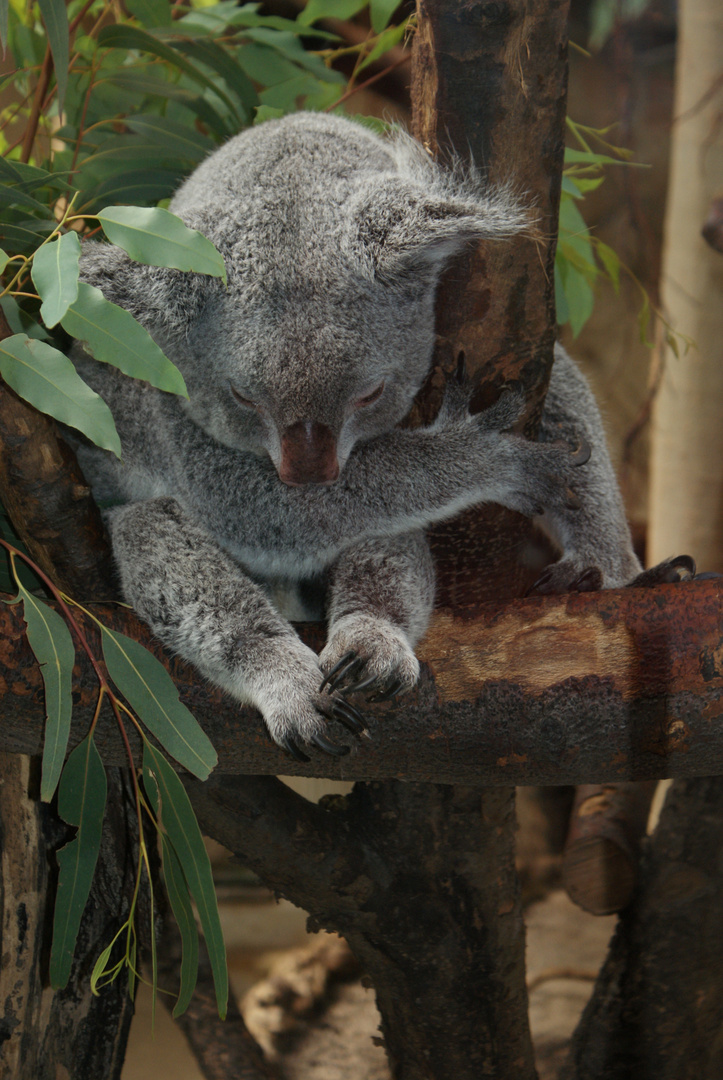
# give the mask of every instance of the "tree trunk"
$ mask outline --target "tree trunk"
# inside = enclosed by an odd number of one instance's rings
[[[634,903],[623,912],[608,957],[574,1038],[564,1080],[716,1080],[723,1075],[723,897],[723,860],[718,856],[723,820],[723,778],[676,781],[670,791],[658,827],[642,861],[640,889]]]
[[[97,997],[90,992],[90,972],[102,948],[108,944],[128,910],[135,877],[135,851],[128,842],[124,822],[133,804],[122,769],[109,769],[109,798],[98,869],[78,935],[77,955],[67,987],[55,992],[46,984],[56,880],[49,854],[69,840],[72,832],[49,808],[38,801],[33,760],[19,755],[0,755],[0,841],[2,849],[2,924],[0,992],[4,1013],[0,1021],[0,1073],[9,1080],[119,1080],[134,1007],[123,974]]]
[[[723,488],[720,482],[723,455],[723,256],[704,241],[701,232],[723,181],[723,132],[720,121],[720,77],[723,64],[723,11],[718,0],[683,0],[679,6],[676,94],[662,276],[662,303],[673,329],[690,337],[695,346],[679,358],[666,346],[664,374],[653,412],[648,540],[648,561],[654,563],[676,551],[690,551],[701,569],[723,571]]]

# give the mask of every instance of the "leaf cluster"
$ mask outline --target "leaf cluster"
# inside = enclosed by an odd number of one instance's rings
[[[50,962],[50,983],[56,990],[67,985],[82,915],[87,902],[100,849],[107,788],[105,770],[94,741],[94,730],[104,701],[109,701],[128,751],[135,791],[140,841],[135,887],[127,920],[97,960],[90,982],[95,992],[127,966],[132,990],[137,976],[137,931],[135,920],[138,896],[144,876],[153,897],[153,885],[142,821],[144,813],[152,821],[160,837],[164,874],[171,906],[180,927],[184,947],[179,995],[173,1014],[185,1011],[195,986],[198,967],[198,935],[193,909],[195,905],[209,952],[220,1016],[225,1014],[229,990],[225,953],[209,858],[185,788],[159,747],[179,764],[204,781],[217,763],[217,754],[202,728],[180,700],[172,679],[156,658],[137,642],[100,624],[88,610],[85,615],[97,623],[101,632],[102,657],[96,656],[72,610],[81,606],[62,593],[35,567],[65,617],[27,589],[16,574],[17,601],[23,601],[28,640],[40,667],[45,688],[46,726],[41,769],[41,799],[50,801],[58,790],[58,814],[77,829],[74,838],[57,853],[59,873]],[[66,759],[72,711],[71,687],[76,651],[71,630],[93,664],[99,683],[98,701],[89,733]],[[125,727],[127,722],[138,728],[143,744],[142,788],[136,774]],[[155,935],[152,925],[147,938],[151,942],[153,981],[155,987]],[[27,558],[4,541],[14,572],[17,557]]]
[[[651,348],[650,323],[653,317],[659,320],[666,340],[677,357],[681,343],[686,351],[692,342],[685,337],[675,333],[660,311],[652,305],[646,289],[630,268],[623,263],[615,251],[601,240],[587,225],[580,210],[580,204],[586,195],[595,190],[604,182],[606,171],[611,167],[646,167],[632,160],[632,151],[609,143],[607,136],[610,129],[594,129],[578,123],[567,117],[567,126],[577,143],[577,147],[566,147],[560,206],[559,229],[555,265],[555,290],[558,324],[568,324],[576,337],[590,317],[594,307],[594,289],[600,279],[609,280],[618,294],[622,274],[626,275],[640,293],[641,304],[638,320],[640,340]]]

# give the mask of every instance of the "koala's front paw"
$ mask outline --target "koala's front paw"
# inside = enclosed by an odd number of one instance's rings
[[[577,469],[586,464],[590,456],[590,447],[582,438],[575,448],[561,442],[547,443],[533,442],[516,435],[503,435],[503,452],[506,468],[506,483],[507,489],[501,503],[529,517],[540,516],[547,512],[556,513],[580,510],[581,503],[574,489]]]
[[[335,756],[342,756],[349,753],[350,747],[336,742],[329,738],[329,721],[337,721],[354,734],[361,734],[367,729],[363,719],[357,710],[329,687],[320,689],[322,674],[317,655],[297,638],[285,644],[284,652],[277,663],[266,663],[253,680],[253,701],[261,712],[272,739],[299,761],[310,761],[300,744],[304,744]]]
[[[369,701],[387,700],[413,687],[419,678],[419,663],[403,631],[387,619],[363,613],[355,613],[343,617],[334,624],[329,640],[319,658],[322,670],[326,673],[321,687],[333,692],[350,693],[365,690],[377,691]]]

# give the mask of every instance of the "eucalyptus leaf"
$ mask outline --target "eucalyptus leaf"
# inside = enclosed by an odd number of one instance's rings
[[[373,31],[377,34],[381,33],[389,23],[394,13],[399,6],[399,0],[370,0],[370,18]]]
[[[199,161],[214,149],[215,145],[211,139],[199,133],[191,126],[175,122],[163,117],[152,114],[140,114],[127,118],[125,122],[129,129],[140,136],[152,137],[161,153],[168,152],[174,156],[195,162]]]
[[[10,257],[4,250],[0,249],[0,274],[3,272],[8,263]]]
[[[25,192],[19,187],[11,187],[0,183],[0,206],[17,206],[28,207],[43,214],[46,217],[52,217],[52,212],[48,206],[37,200]]]
[[[166,834],[178,857],[189,891],[195,902],[207,947],[214,980],[219,1015],[225,1019],[228,997],[228,976],[225,950],[210,862],[200,830],[184,786],[160,751],[145,741],[144,747],[143,770],[144,785],[162,831]]]
[[[102,398],[81,379],[71,361],[60,351],[43,341],[31,338],[24,334],[16,334],[0,342],[0,374],[18,395],[42,412],[49,414],[59,421],[80,431],[97,445],[110,451],[120,458],[121,445],[110,410]]]
[[[58,323],[73,302],[77,299],[78,291],[79,263],[81,250],[79,238],[75,232],[69,231],[62,235],[56,240],[44,245],[35,253],[31,267],[31,276],[42,302],[40,314],[47,327],[52,328]]]
[[[23,600],[28,642],[40,666],[45,692],[46,721],[42,760],[40,796],[47,803],[52,799],[60,777],[69,739],[72,708],[72,672],[75,659],[75,648],[65,620],[46,604],[34,596],[18,582],[18,596]]]
[[[142,26],[151,28],[165,26],[171,23],[172,17],[172,11],[169,0],[125,0],[125,5],[129,12],[137,17]]]
[[[403,39],[407,29],[407,24],[405,22],[397,26],[392,26],[380,33],[378,38],[374,45],[368,54],[360,63],[357,69],[357,74],[374,62],[390,49],[396,45]]]
[[[217,763],[217,754],[206,734],[188,709],[180,702],[177,689],[166,669],[152,654],[139,643],[124,635],[103,626],[102,639],[104,658],[111,678],[150,732],[157,738],[168,754],[200,779],[205,780]]]
[[[73,337],[80,341],[97,360],[112,364],[128,375],[146,380],[159,389],[184,396],[188,394],[180,372],[166,357],[147,332],[128,312],[107,300],[99,289],[80,281],[77,300],[70,307],[61,321],[63,328]]]
[[[162,859],[163,873],[170,904],[180,932],[182,945],[179,994],[172,1014],[174,1019],[183,1014],[189,1005],[197,981],[199,948],[198,933],[187,883],[176,852],[165,833],[161,831]]]
[[[226,272],[223,258],[212,243],[198,231],[189,228],[177,217],[165,209],[121,206],[107,208],[99,212],[97,216],[111,242],[123,248],[134,260],[145,264],[172,268],[220,277],[226,282]]]
[[[56,853],[59,871],[50,962],[50,984],[55,989],[62,989],[67,985],[81,919],[89,894],[100,848],[103,821],[107,792],[107,783],[102,761],[90,734],[71,753],[61,776],[58,799],[58,813],[67,823],[78,827],[76,837]]]
[[[65,0],[38,0],[38,4],[45,27],[53,59],[53,64],[57,86],[57,106],[59,115],[62,114],[67,86],[69,62],[69,30],[68,17]]]
[[[232,110],[234,105],[219,89],[213,81],[177,51],[168,44],[138,28],[125,24],[106,26],[99,34],[98,41],[100,45],[124,50],[135,49],[155,55],[184,73],[195,82],[212,90],[220,96]]]
[[[331,18],[342,20],[349,19],[363,9],[366,5],[367,0],[309,0],[298,16],[299,25],[308,25],[320,19]]]

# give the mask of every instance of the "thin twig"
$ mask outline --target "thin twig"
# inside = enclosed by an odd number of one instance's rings
[[[405,53],[405,55],[395,62],[363,82],[349,89],[336,101],[325,109],[324,112],[329,112],[336,108],[358,92],[367,88],[381,79],[397,68],[406,63],[411,59],[411,53]]]
[[[28,163],[31,155],[34,142],[37,132],[48,87],[53,69],[53,59],[51,49],[48,43],[36,88],[32,108],[26,131],[22,141],[21,162]]]

